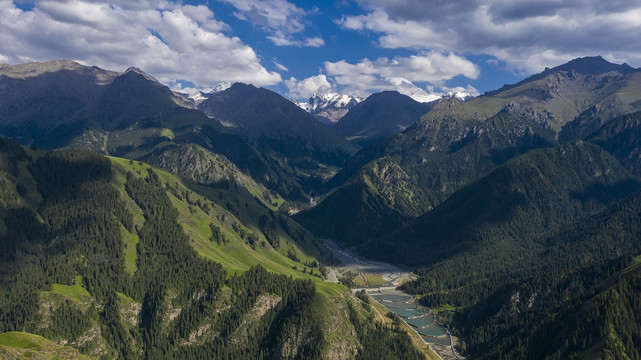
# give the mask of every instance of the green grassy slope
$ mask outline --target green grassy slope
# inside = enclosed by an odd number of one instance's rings
[[[96,359],[96,358],[81,354],[74,348],[67,346],[62,346],[55,343],[40,336],[26,333],[16,332],[0,333],[0,359],[6,360],[35,358],[33,359],[54,360],[81,359],[85,360]]]
[[[290,219],[273,211],[252,197],[237,192],[200,185],[163,170],[155,169],[167,188],[171,201],[179,213],[179,221],[191,241],[192,246],[202,257],[218,262],[231,272],[243,272],[258,264],[263,265],[267,270],[303,278],[317,278],[292,268],[305,269],[304,263],[312,263],[321,253],[312,236]],[[113,183],[123,191],[123,196],[128,196],[124,192],[124,183],[127,171],[139,176],[146,176],[149,165],[120,158],[110,157],[115,171]],[[220,244],[210,240],[212,233],[210,224],[217,226],[227,241]],[[240,236],[248,237],[254,235],[257,239],[254,247]],[[287,256],[288,252],[295,253],[300,262],[294,261]],[[271,242],[267,239],[263,230],[272,236]],[[261,230],[260,218],[264,223]],[[125,252],[134,257],[135,253]],[[320,274],[317,269],[314,274]]]

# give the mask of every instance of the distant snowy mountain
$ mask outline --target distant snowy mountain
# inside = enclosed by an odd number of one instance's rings
[[[194,101],[195,104],[198,105],[205,100],[206,100],[214,94],[222,91],[226,90],[232,86],[232,82],[225,82],[219,84],[210,91],[209,92],[197,91],[188,94],[187,96]]]
[[[333,93],[329,93],[327,94],[316,94],[309,98],[308,102],[298,102],[294,100],[292,101],[298,106],[316,117],[320,121],[327,124],[335,123],[347,113],[350,109],[364,100],[363,98],[356,97],[349,95]]]
[[[206,93],[201,91],[197,91],[197,92],[189,94],[189,98],[193,100],[196,104],[197,105],[203,101],[209,98],[209,95],[210,97],[212,93]]]
[[[455,98],[460,100],[463,101],[471,100],[473,98],[477,96],[478,95],[465,90],[460,90],[456,91],[449,91],[443,94],[441,99],[438,100],[449,99]]]
[[[439,102],[445,99],[450,99],[454,98],[458,99],[462,101],[466,101],[471,99],[479,95],[475,88],[469,88],[458,87],[449,89],[441,93],[437,92],[429,93],[403,93],[418,102],[428,104],[434,104]]]

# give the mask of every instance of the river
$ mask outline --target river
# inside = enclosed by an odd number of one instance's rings
[[[341,261],[342,265],[328,267],[328,275],[326,281],[337,282],[340,277],[348,273],[356,274],[358,282],[365,286],[351,289],[355,291],[365,290],[372,299],[394,313],[422,338],[441,359],[460,359],[463,358],[454,351],[453,342],[456,343],[457,339],[451,335],[446,328],[437,323],[434,312],[430,309],[419,304],[414,297],[397,289],[403,282],[417,278],[409,271],[388,263],[360,259],[354,254],[342,249],[331,240],[323,239],[325,246],[332,251],[336,258]]]

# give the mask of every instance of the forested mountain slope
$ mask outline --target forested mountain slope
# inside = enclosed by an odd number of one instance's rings
[[[588,140],[597,144],[607,150],[616,157],[626,168],[637,176],[641,176],[641,112],[636,112],[615,118],[608,122],[600,129],[588,137]]]
[[[596,146],[586,143],[573,143],[553,149],[537,150],[513,159],[473,184],[456,193],[439,207],[417,219],[414,223],[389,241],[382,254],[389,252],[414,260],[414,264],[425,265],[418,280],[405,285],[405,290],[422,295],[422,301],[434,307],[446,306],[453,309],[452,325],[466,337],[467,347],[473,356],[481,358],[566,358],[574,356],[593,358],[607,354],[638,354],[639,348],[634,339],[639,324],[626,315],[636,307],[634,300],[639,294],[636,285],[638,274],[625,281],[621,271],[641,249],[639,182],[617,163],[615,159]],[[619,298],[618,289],[624,291]]]
[[[446,261],[450,258],[465,254],[481,261],[484,253],[496,263],[501,258],[519,260],[514,257],[520,247],[531,249],[534,243],[566,226],[600,212],[617,201],[626,198],[641,188],[641,183],[608,153],[596,145],[584,142],[577,142],[554,148],[534,150],[514,158],[454,194],[442,204],[418,218],[406,228],[363,245],[361,250],[371,256],[378,256],[392,262],[418,266]],[[500,251],[492,250],[494,246],[500,246]]]
[[[403,174],[405,186],[396,188],[392,186],[387,174],[380,172],[372,174],[376,179],[371,182],[378,193],[386,191],[382,187],[389,187],[391,192],[400,192],[387,198],[402,197],[407,198],[409,206],[400,207],[386,199],[382,199],[385,208],[391,208],[410,218],[415,217],[441,203],[456,190],[514,156],[535,148],[555,146],[554,133],[537,123],[531,122],[518,111],[509,108],[482,123],[443,120],[427,123],[421,121],[400,135],[375,143],[356,154],[343,170],[336,175],[330,184],[340,183],[342,177],[351,174],[349,180],[342,184],[325,198],[324,202],[334,203],[340,201],[334,197],[345,197],[344,193],[351,190],[348,186],[379,161],[390,162],[395,165],[387,167],[399,174]],[[328,228],[348,214],[338,207],[331,217],[320,218],[316,228]],[[356,221],[352,225],[355,230],[368,228],[368,225]],[[369,240],[364,236],[354,240],[355,243]],[[444,100],[441,104],[456,100]],[[409,196],[402,194],[407,191]]]
[[[391,232],[409,223],[411,219],[421,214],[426,210],[424,206],[427,197],[423,190],[413,182],[407,173],[395,163],[387,158],[382,158],[368,164],[360,170],[357,175],[331,193],[318,205],[294,215],[294,219],[318,236],[329,238],[350,246],[360,244],[365,239]]]
[[[367,334],[405,344],[390,351],[408,358],[420,358],[405,333],[357,319],[371,316],[365,307],[356,315],[348,307],[359,306],[356,299],[340,285],[325,283],[321,280],[324,268],[316,258],[328,257],[309,234],[289,218],[271,210],[242,193],[195,184],[137,161],[104,157],[88,151],[69,150],[48,152],[26,149],[12,141],[0,138],[0,282],[0,332],[19,331],[38,334],[58,343],[65,343],[91,358],[149,359],[170,358],[254,359],[265,358],[351,358],[368,355]],[[31,340],[42,344],[29,347],[30,356],[44,356],[55,349],[61,357],[74,358],[71,349],[59,349],[28,334],[0,335],[0,352],[20,355]],[[330,333],[339,337],[339,341],[326,342]]]
[[[467,282],[456,282],[456,291],[448,291],[448,287],[435,288],[433,280],[453,278],[442,271],[439,275],[427,269],[419,281],[408,285],[408,290],[428,295],[424,301],[433,304],[461,304],[461,300],[479,296],[481,301],[470,306],[461,306],[454,315],[453,324],[465,334],[470,352],[477,358],[493,358],[500,356],[507,358],[553,359],[578,357],[587,359],[606,358],[639,358],[639,337],[638,300],[641,295],[639,285],[641,265],[640,250],[641,196],[637,195],[620,202],[596,216],[578,223],[547,238],[545,250],[515,267],[505,276],[491,278],[496,283],[491,291],[479,291],[479,287]]]

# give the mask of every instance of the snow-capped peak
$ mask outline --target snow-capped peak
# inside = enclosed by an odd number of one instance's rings
[[[470,99],[479,95],[479,91],[469,84],[467,88],[461,86],[447,89],[449,88],[443,89],[445,90],[442,94],[442,99],[456,98],[460,100],[465,101],[470,100]]]
[[[211,94],[223,91],[228,89],[234,84],[231,82],[222,82],[215,86],[210,92],[210,94]]]
[[[212,94],[220,92],[226,90],[232,86],[232,82],[224,82],[220,83],[210,90],[206,91],[195,89],[190,89],[193,90],[188,93],[188,97],[194,101],[198,105],[203,101],[209,98]]]
[[[211,94],[212,93],[205,93],[201,91],[196,91],[196,92],[189,94],[189,98],[191,98],[197,104],[207,99],[208,99]]]
[[[340,118],[346,114],[348,110],[365,99],[357,97],[351,95],[335,93],[316,93],[305,102],[300,102],[293,100],[293,102],[304,110],[310,113],[322,122],[327,123],[332,123],[337,122]]]

